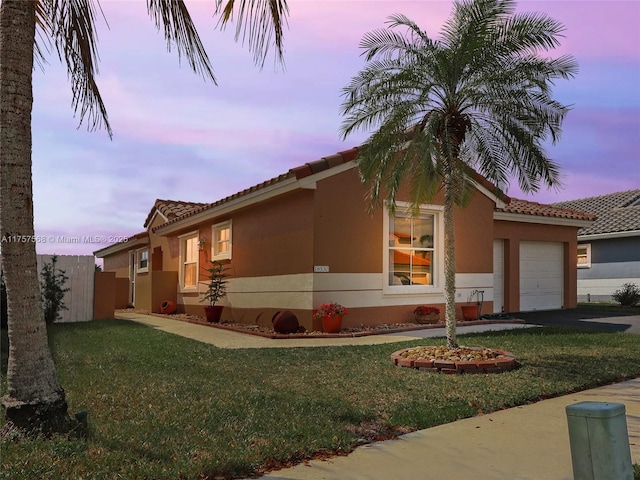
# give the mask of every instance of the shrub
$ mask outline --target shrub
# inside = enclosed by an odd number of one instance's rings
[[[63,270],[56,269],[57,256],[53,255],[50,263],[44,263],[41,274],[41,293],[46,324],[51,324],[60,318],[60,312],[67,309],[63,299],[65,294],[70,289],[64,287],[68,278]]]
[[[615,291],[612,297],[615,301],[619,303],[624,307],[632,307],[636,305],[640,302],[640,288],[633,283],[624,283],[621,289]]]

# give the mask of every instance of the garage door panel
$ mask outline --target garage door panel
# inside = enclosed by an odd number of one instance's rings
[[[563,265],[563,247],[561,242],[521,242],[520,247],[520,311],[526,311],[563,308],[563,301],[564,270]]]

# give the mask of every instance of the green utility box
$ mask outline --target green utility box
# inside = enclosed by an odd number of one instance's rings
[[[586,401],[567,406],[566,411],[568,423],[574,480],[633,480],[633,471],[624,404]]]

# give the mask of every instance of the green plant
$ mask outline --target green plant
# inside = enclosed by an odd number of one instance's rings
[[[41,276],[41,293],[46,324],[51,324],[62,317],[60,314],[62,310],[67,310],[64,300],[65,293],[71,289],[64,287],[68,278],[65,271],[56,268],[57,259],[57,255],[53,255],[50,262],[43,265]]]
[[[226,289],[228,281],[228,268],[220,262],[216,261],[211,261],[211,266],[207,269],[209,281],[207,289],[201,302],[208,301],[210,306],[214,306],[218,300],[226,296]]]
[[[330,303],[325,303],[320,306],[313,314],[313,318],[317,320],[321,320],[325,316],[332,317],[339,315],[348,315],[348,310],[343,306],[334,302]]]
[[[621,304],[621,306],[628,307],[632,307],[640,303],[640,288],[636,284],[632,283],[624,283],[621,289],[616,290],[612,296],[615,301]]]

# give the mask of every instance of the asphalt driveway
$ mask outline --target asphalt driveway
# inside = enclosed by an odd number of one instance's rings
[[[511,315],[515,318],[523,320],[528,324],[542,325],[547,326],[569,326],[596,329],[613,332],[623,332],[640,334],[640,315],[634,314],[622,314],[619,312],[596,311],[588,309],[568,309],[566,310],[540,311],[532,312],[522,312]]]

